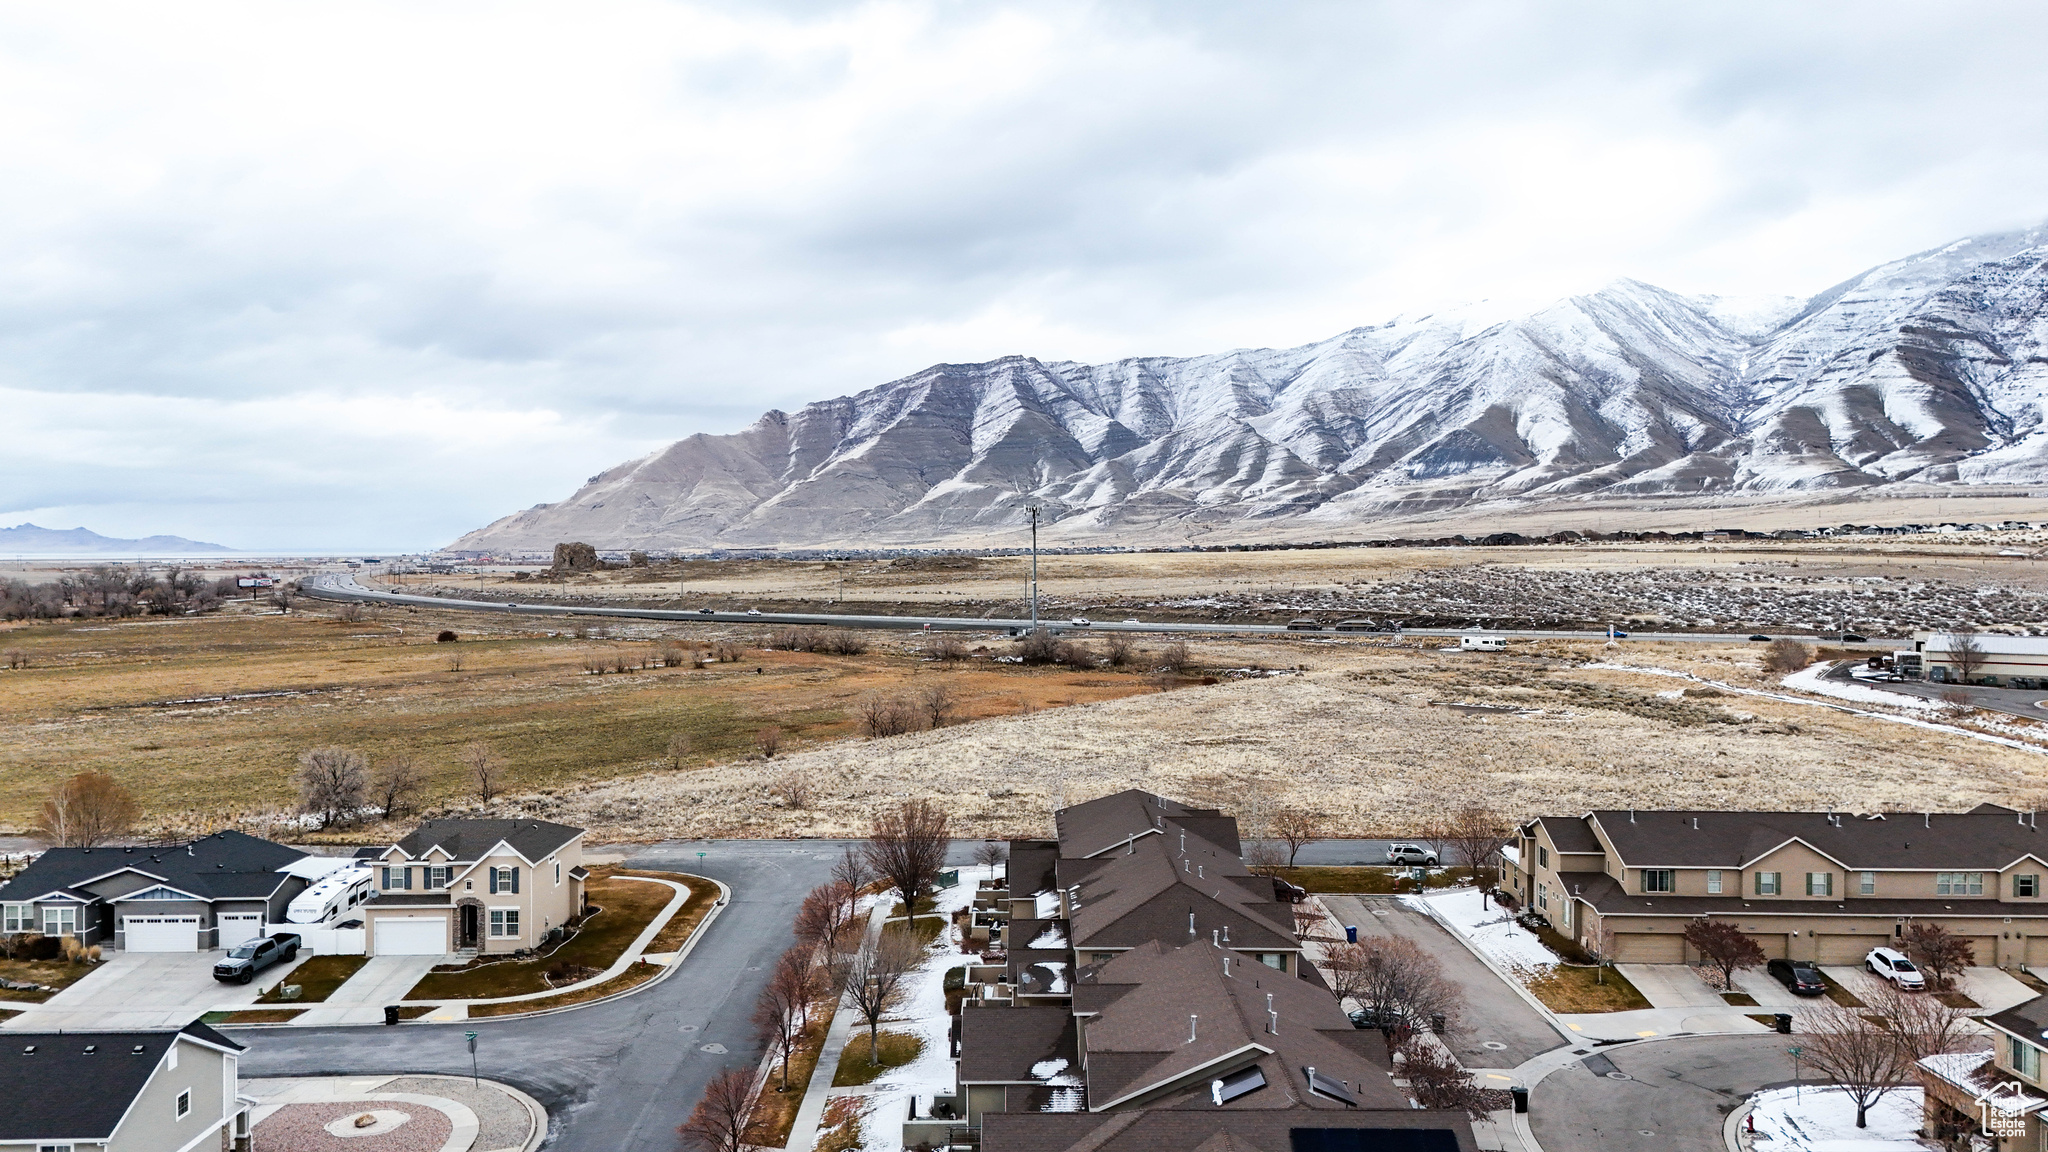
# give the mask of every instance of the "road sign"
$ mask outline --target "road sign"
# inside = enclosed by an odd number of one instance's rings
[[[472,1071],[473,1087],[478,1086],[477,1049],[478,1032],[474,1031],[465,1031],[465,1037],[468,1049],[472,1057]]]

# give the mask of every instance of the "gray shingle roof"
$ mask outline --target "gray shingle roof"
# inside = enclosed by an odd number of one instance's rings
[[[1464,1119],[1440,1112],[1375,1110],[1298,1112],[1290,1110],[1261,1112],[1206,1108],[1207,1098],[1186,1107],[1111,1114],[1012,1112],[984,1116],[982,1152],[1162,1152],[1474,1152],[1478,1148]]]
[[[47,1032],[12,1031],[0,1034],[0,1083],[5,1085],[6,1106],[0,1108],[0,1141],[71,1140],[101,1140],[111,1135],[180,1032],[237,1053],[245,1048],[197,1021],[183,1029],[96,1032],[84,1031]]]
[[[1581,853],[1597,853],[1605,851],[1584,817],[1540,817],[1540,823],[1560,852]]]
[[[410,858],[419,859],[437,845],[458,861],[476,861],[502,840],[528,862],[537,862],[563,847],[584,832],[580,829],[544,821],[448,818],[425,821],[395,846]]]
[[[143,847],[51,848],[0,888],[0,898],[32,898],[57,889],[77,889],[80,884],[108,874],[131,869],[203,899],[265,897],[293,878],[276,871],[308,853],[235,831],[221,831],[185,844]]]
[[[1186,942],[1189,912],[1193,912],[1196,934],[1206,938],[1212,929],[1230,928],[1232,945],[1241,948],[1295,949],[1291,910],[1272,898],[1270,882],[1259,881],[1263,896],[1243,883],[1250,875],[1239,858],[1190,835],[1185,856],[1178,851],[1179,837],[1147,837],[1102,859],[1078,885],[1069,880],[1064,860],[1060,868],[1062,884],[1078,888],[1078,904],[1070,917],[1070,934],[1075,947],[1132,947],[1152,939]]]
[[[958,1077],[961,1082],[1044,1082],[1046,1076],[1033,1074],[1033,1068],[1055,1060],[1066,1060],[1065,1071],[1078,1073],[1080,1062],[1077,1047],[1077,1030],[1073,1016],[1065,1007],[982,1007],[966,1005],[961,1012],[961,1052]]]
[[[1995,809],[1966,813],[1887,813],[1882,820],[1841,813],[1833,814],[1810,812],[1658,811],[1603,810],[1590,813],[1629,867],[1739,867],[1795,838],[1850,869],[1967,869],[1998,870],[2031,853],[2048,861],[2048,832],[2025,824],[2013,810]]]
[[[2048,904],[2002,902],[1992,898],[1936,897],[1901,899],[1874,897],[1807,899],[1795,897],[1753,897],[1742,894],[1715,896],[1649,895],[1629,892],[1609,874],[1597,872],[1560,873],[1559,879],[1571,893],[1584,899],[1603,915],[1693,916],[1778,916],[1817,917],[1991,916],[2034,920],[2048,917]],[[1873,936],[1873,947],[1881,941]]]

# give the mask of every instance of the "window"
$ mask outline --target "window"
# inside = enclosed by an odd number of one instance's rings
[[[2008,1037],[2009,1053],[2009,1064],[2013,1071],[2029,1079],[2038,1080],[2040,1075],[2040,1050],[2032,1045],[2016,1037]]]
[[[1706,892],[1711,895],[1718,895],[1723,893],[1722,870],[1711,869],[1706,872]]]
[[[1546,847],[1537,846],[1537,859],[1539,866],[1547,867],[1549,863],[1548,856],[1548,851]]]
[[[74,1146],[71,1144],[40,1144],[36,1146],[38,1152],[73,1152]]]
[[[1539,908],[1547,910],[1547,884],[1539,883],[1536,889]]]
[[[398,890],[408,890],[410,886],[410,869],[406,867],[383,867],[380,887],[387,891]]]
[[[553,882],[559,887],[562,877],[560,861],[557,861],[554,866],[555,877]]]
[[[179,1094],[176,1101],[176,1115],[180,1120],[191,1112],[191,1090],[187,1089]]]
[[[1560,921],[1563,927],[1569,930],[1571,923],[1572,903],[1569,899],[1561,903],[1560,912]]]
[[[1114,957],[1114,953],[1104,952],[1092,953],[1091,959],[1093,963],[1102,963],[1106,962]]]
[[[43,912],[43,935],[55,937],[76,934],[78,908],[68,906],[45,908]]]
[[[519,911],[509,909],[493,909],[490,913],[490,935],[494,937],[517,937],[519,933]]]
[[[1755,877],[1755,894],[1761,896],[1779,894],[1781,873],[1776,872],[1756,872]]]
[[[1868,896],[1875,895],[1877,875],[1875,871],[1862,871],[1859,877],[1859,895]]]
[[[428,887],[432,889],[447,889],[449,878],[449,868],[445,866],[433,866],[428,869]]]
[[[2039,874],[2027,874],[2013,876],[2013,896],[2026,898],[2037,897],[2040,893]]]
[[[1827,872],[1806,874],[1806,894],[1810,897],[1825,897],[1832,896],[1832,872]]]
[[[1936,895],[1982,895],[1984,891],[1983,873],[1979,872],[1937,873]]]
[[[9,934],[27,933],[35,931],[35,912],[33,904],[7,904],[0,907],[0,933]]]
[[[493,867],[489,869],[489,890],[493,893],[510,893],[515,894],[519,892],[519,868],[514,867]]]
[[[1268,967],[1284,971],[1286,966],[1285,953],[1259,953],[1258,958],[1260,963]]]
[[[1673,891],[1674,877],[1673,871],[1668,869],[1644,869],[1641,873],[1641,890],[1646,893],[1668,893]]]

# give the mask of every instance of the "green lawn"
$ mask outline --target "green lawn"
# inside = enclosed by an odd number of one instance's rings
[[[568,965],[603,970],[613,964],[675,894],[665,885],[615,876],[609,870],[593,872],[586,889],[589,901],[602,909],[586,921],[576,937],[547,957],[521,961],[485,961],[460,971],[429,973],[405,996],[406,1000],[483,999],[550,991],[545,973]]]
[[[832,1086],[843,1087],[869,1084],[885,1070],[905,1065],[916,1059],[922,1052],[922,1041],[917,1037],[901,1033],[881,1032],[876,1040],[880,1063],[871,1062],[869,1036],[864,1028],[849,1038],[838,1064]]]
[[[294,969],[258,998],[257,1003],[310,1003],[323,1001],[367,963],[366,956],[331,955],[312,957]],[[287,983],[301,987],[301,995],[295,1000],[287,1002],[281,991]]]

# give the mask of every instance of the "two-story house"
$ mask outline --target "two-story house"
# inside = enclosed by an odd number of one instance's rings
[[[1686,922],[1702,917],[1736,923],[1772,957],[1855,965],[1875,946],[1892,944],[1914,922],[1933,922],[1971,942],[1978,965],[2048,965],[2048,833],[2038,829],[2034,814],[1987,804],[1966,813],[1820,813],[1604,810],[1573,817],[1544,816],[1522,825],[1502,881],[1507,890],[1569,938],[1624,963],[1681,963],[1691,959],[1681,937]]]
[[[472,949],[485,954],[531,948],[582,911],[587,872],[581,865],[584,830],[543,821],[490,819],[429,819],[395,845],[358,852],[375,871],[377,894],[363,907],[368,955],[441,955]]]
[[[1916,1070],[1924,1092],[1925,1134],[1942,1139],[1985,1132],[1987,1121],[2002,1140],[1996,1147],[2031,1150],[2048,1147],[2048,1078],[2044,1078],[2043,1052],[2048,1046],[2048,996],[2042,996],[1981,1020],[1992,1031],[1992,1050],[1942,1054],[1922,1059]]]
[[[250,1110],[255,1101],[239,1094],[238,1056],[246,1048],[196,1021],[184,1028],[111,1032],[77,1031],[54,1032],[8,1031],[0,1048],[0,1098],[0,1152],[246,1152],[250,1147]]]

